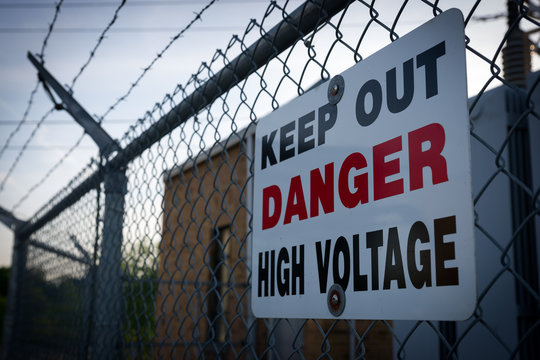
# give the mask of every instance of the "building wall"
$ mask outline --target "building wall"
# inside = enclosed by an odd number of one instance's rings
[[[504,248],[512,237],[512,223],[510,185],[509,177],[498,171],[498,166],[495,160],[496,156],[484,143],[499,151],[504,146],[508,132],[508,123],[505,99],[505,87],[498,87],[484,93],[470,116],[471,122],[474,132],[483,142],[481,142],[475,137],[471,137],[471,150],[473,197],[484,191],[482,195],[475,204],[475,211],[477,227],[475,231],[476,263],[476,271],[465,276],[475,276],[477,284],[477,295],[481,300],[477,313],[482,321],[474,316],[467,320],[457,323],[457,338],[460,342],[457,351],[458,358],[473,359],[479,358],[492,359],[507,359],[518,343],[517,320],[518,309],[515,294],[515,278],[507,271],[500,272],[505,268],[501,261],[501,251],[486,234],[493,237],[498,244]],[[394,321],[394,329],[397,339],[405,339],[414,328],[414,334],[408,339],[405,350],[407,358],[436,358],[439,354],[439,336],[434,330],[438,325],[436,321],[432,323],[433,327],[424,322],[417,327],[417,321]],[[540,185],[540,143],[537,139],[540,135],[540,124],[535,117],[529,117],[533,189],[538,189]],[[536,104],[540,104],[540,88],[532,93],[531,100]],[[506,148],[501,154],[502,163],[508,168],[508,154]],[[540,237],[540,216],[535,218],[537,242]],[[529,76],[529,87],[536,79],[540,74],[536,73]],[[509,259],[513,259],[513,246],[509,252]],[[396,341],[394,348],[397,356],[399,345]],[[537,246],[537,255],[540,260],[540,246]],[[491,179],[492,175],[499,173],[495,178]],[[475,99],[471,97],[470,104]],[[486,184],[490,185],[485,189]]]
[[[358,320],[334,322],[336,321],[325,319],[323,320],[318,320],[318,326],[313,321],[309,321],[304,332],[305,354],[305,359],[315,359],[319,357],[321,353],[321,348],[325,350],[325,339],[324,335],[333,325],[333,328],[326,340],[331,346],[328,347],[328,353],[332,359],[348,359],[355,358],[360,354],[364,354],[365,359],[375,360],[392,359],[392,336],[388,327],[381,321],[376,322],[366,335],[362,338],[372,322],[368,320],[362,321]],[[350,354],[356,354],[351,358]]]
[[[211,329],[217,319],[226,321],[226,342],[236,344],[236,351],[241,348],[247,334],[246,327],[237,313],[247,308],[246,288],[248,283],[245,250],[247,222],[246,199],[242,192],[246,182],[246,157],[241,154],[240,144],[199,164],[181,171],[175,176],[167,180],[165,184],[163,238],[160,248],[158,277],[160,281],[156,299],[157,341],[169,343],[170,350],[158,355],[165,358],[183,357],[185,351],[196,357],[203,353],[210,358],[214,352],[235,359],[235,350],[219,344],[217,326]],[[218,295],[220,286],[216,280],[212,257],[213,246],[216,230],[229,226],[231,230],[230,235],[224,241],[223,246],[229,256],[221,266],[227,281],[227,291]],[[221,302],[226,308],[218,306],[216,319],[211,319],[209,306],[216,297],[222,297]]]
[[[162,358],[180,358],[186,355],[197,357],[203,353],[206,358],[244,358],[251,355],[240,351],[248,340],[256,342],[257,356],[265,359],[277,355],[287,358],[295,351],[302,350],[306,359],[316,358],[326,352],[335,359],[349,359],[352,354],[365,352],[371,359],[390,359],[392,355],[392,339],[390,330],[381,322],[376,323],[363,340],[364,347],[359,346],[359,336],[363,336],[372,321],[291,320],[257,319],[255,327],[247,328],[251,323],[250,319],[248,283],[249,240],[248,225],[249,217],[248,206],[251,189],[247,184],[249,162],[247,155],[252,153],[243,141],[225,147],[198,162],[186,164],[166,178],[165,185],[163,231],[158,272],[159,284],[156,301],[156,342],[168,345],[156,348],[156,356]],[[220,242],[215,230],[228,228],[231,232],[224,238],[220,256],[225,258],[226,265],[217,270],[212,258],[216,251],[214,245]],[[216,280],[220,278],[228,280],[222,287]],[[217,316],[213,318],[213,313],[217,306]],[[224,334],[219,335],[220,329],[225,330]]]

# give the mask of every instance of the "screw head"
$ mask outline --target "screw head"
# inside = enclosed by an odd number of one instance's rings
[[[331,90],[331,94],[332,96],[336,96],[338,94],[339,90],[339,84],[335,83],[332,87]]]
[[[334,105],[338,103],[341,99],[343,95],[345,87],[345,84],[344,79],[341,75],[337,75],[331,79],[328,85],[327,91],[327,95],[329,103]]]
[[[329,288],[327,295],[327,304],[329,312],[336,317],[341,315],[343,313],[345,306],[345,302],[346,298],[342,287],[338,284],[334,284]]]

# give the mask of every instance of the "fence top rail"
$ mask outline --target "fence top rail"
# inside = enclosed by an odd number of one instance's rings
[[[97,188],[103,180],[103,173],[98,170],[92,174],[84,181],[70,192],[70,193],[57,203],[39,218],[27,222],[22,226],[16,230],[16,233],[19,238],[24,239],[28,238],[31,234],[38,230],[54,218],[64,210],[75,203],[91,190]]]
[[[295,43],[304,36],[315,30],[319,26],[347,7],[349,0],[335,0],[331,1],[317,0],[310,0],[302,4],[261,37],[212,77],[200,86],[154,124],[117,153],[104,167],[104,171],[97,170],[49,210],[38,218],[27,223],[17,231],[18,236],[25,238],[32,234],[101,183],[104,174],[110,169],[121,169],[138,156],[149,147],[210,104],[216,99],[238,84]]]

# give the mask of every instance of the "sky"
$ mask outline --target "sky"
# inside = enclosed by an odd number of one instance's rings
[[[97,148],[88,136],[84,136],[78,147],[66,157],[68,151],[82,135],[82,130],[65,111],[54,111],[38,125],[53,104],[40,84],[32,98],[32,93],[37,84],[37,72],[27,58],[27,52],[43,55],[45,66],[61,84],[70,87],[76,100],[96,119],[103,116],[103,127],[114,139],[119,137],[178,84],[184,84],[204,61],[210,61],[216,49],[226,48],[233,34],[242,34],[251,18],[261,20],[269,4],[262,0],[173,1],[129,0],[118,10],[116,19],[82,74],[73,81],[98,41],[100,34],[112,21],[121,1],[104,1],[63,0],[52,31],[45,42],[49,27],[55,16],[55,0],[0,0],[0,139],[0,148],[5,148],[0,154],[0,206],[11,211],[20,219],[27,220],[98,154]],[[505,18],[498,17],[482,22],[480,17],[500,14],[505,11],[505,0],[483,1],[474,12],[475,17],[466,30],[473,47],[490,56],[495,52],[506,29]],[[401,36],[429,19],[430,15],[419,0],[407,5],[397,30]],[[467,54],[469,96],[476,95],[490,75],[487,64]],[[13,232],[0,224],[0,266],[10,265]],[[391,21],[399,9],[396,1],[380,0],[375,3],[383,21]],[[144,75],[128,97],[112,110],[108,111],[118,98],[124,95],[143,71],[170,42],[170,46]],[[468,14],[474,2],[465,0],[442,0],[439,6],[444,9],[456,7]],[[367,54],[377,51],[389,41],[374,36],[365,44]],[[351,32],[363,30],[366,23],[348,16],[343,28]],[[200,17],[175,42],[170,40],[196,18],[199,13]],[[285,7],[292,11],[301,1],[290,1]],[[533,58],[533,69],[538,68],[538,59]],[[17,128],[23,118],[25,122]]]

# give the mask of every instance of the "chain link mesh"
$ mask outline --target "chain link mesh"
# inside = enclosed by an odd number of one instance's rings
[[[314,1],[319,18],[313,31],[304,32],[291,17],[295,9],[289,4],[271,1],[260,20],[251,20],[241,36],[233,36],[228,44],[200,67],[187,83],[177,87],[126,132],[119,144],[132,153],[93,164],[28,222],[35,227],[25,233],[26,266],[21,278],[18,302],[10,355],[14,358],[284,358],[373,359],[435,357],[536,358],[539,322],[538,264],[521,264],[516,250],[537,254],[540,181],[520,171],[538,146],[534,135],[538,135],[538,74],[525,85],[504,79],[501,72],[502,47],[514,35],[508,30],[493,50],[484,47],[481,33],[487,19],[474,19],[485,0],[461,6],[465,19],[468,63],[480,64],[484,72],[468,76],[478,84],[470,101],[473,164],[485,164],[483,172],[473,168],[478,274],[478,305],[472,318],[464,322],[338,320],[256,319],[250,311],[253,134],[258,119],[373,53],[454,4],[441,1],[405,1],[389,5],[380,1],[353,1],[328,20],[327,8]],[[273,51],[263,65],[254,55],[249,60],[247,73],[239,74],[233,59],[250,52],[250,45],[262,39]],[[529,9],[521,3],[509,28],[538,29],[538,23]],[[278,23],[292,27],[294,43],[282,50],[270,37],[272,27]],[[222,69],[233,70],[233,85],[223,89],[216,77]],[[514,120],[510,125],[493,120],[499,111],[513,112]],[[516,215],[509,194],[522,197],[527,205]],[[63,208],[63,201],[85,184],[83,194]],[[515,148],[530,140],[531,154],[517,153]],[[193,117],[183,118],[175,110],[187,104]],[[210,99],[202,89],[210,82],[218,89]],[[191,96],[198,93],[204,100],[204,107]],[[538,175],[538,164],[529,164]],[[522,57],[528,56],[527,50],[520,49]],[[507,103],[516,103],[509,111]]]
[[[82,356],[88,336],[93,288],[94,251],[97,244],[99,229],[96,222],[97,218],[99,196],[97,190],[91,190],[74,205],[32,235],[27,241],[27,250],[26,269],[21,280],[21,291],[18,305],[19,311],[13,341],[17,350],[16,358],[74,358]]]

